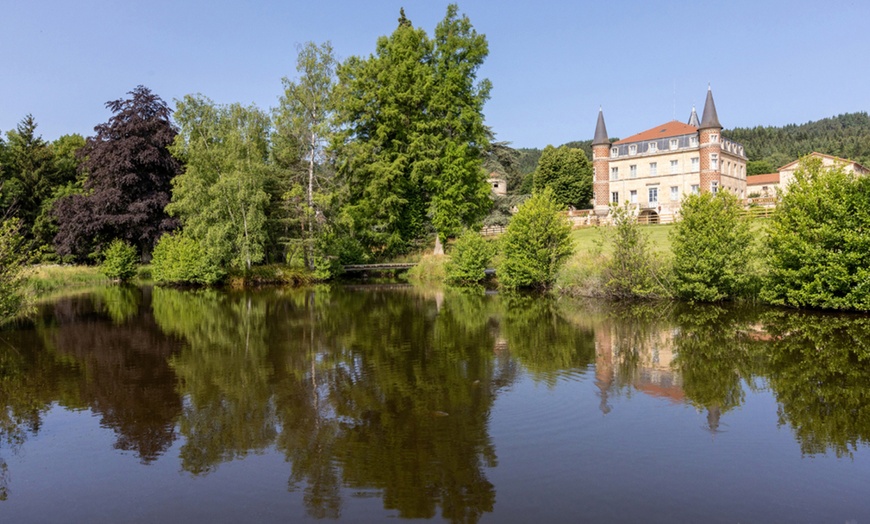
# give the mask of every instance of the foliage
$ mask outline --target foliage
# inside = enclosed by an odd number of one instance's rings
[[[615,299],[649,298],[662,297],[669,295],[667,288],[662,281],[664,272],[648,244],[647,238],[641,231],[632,207],[627,202],[624,206],[612,205],[610,212],[613,227],[611,231],[612,254],[610,260],[604,265],[604,294]]]
[[[765,160],[754,160],[747,162],[746,168],[746,175],[749,176],[764,174],[774,173],[776,169],[769,161]]]
[[[103,260],[101,266],[101,271],[110,279],[125,282],[129,281],[136,274],[138,258],[135,247],[120,239],[116,239],[110,243],[103,253]]]
[[[415,283],[441,283],[447,280],[446,266],[448,261],[447,257],[440,255],[426,254],[420,258],[416,265],[409,269],[407,273],[408,280]]]
[[[488,132],[483,123],[482,106],[489,96],[489,81],[476,82],[477,72],[488,52],[486,38],[475,32],[466,16],[459,17],[456,5],[449,5],[431,40],[422,29],[414,28],[402,10],[398,28],[388,37],[379,37],[375,54],[366,59],[351,57],[340,66],[336,117],[341,130],[333,141],[338,170],[348,191],[341,219],[348,224],[351,234],[372,253],[390,255],[405,252],[425,238],[431,225],[443,240],[483,218],[489,207],[489,187],[481,167],[484,153],[488,150]]]
[[[484,220],[484,226],[502,226],[506,227],[512,218],[514,209],[519,207],[524,201],[528,199],[528,195],[492,195],[492,207],[489,213]]]
[[[485,239],[479,232],[469,229],[459,236],[451,249],[450,258],[445,267],[448,282],[461,285],[480,283],[486,276],[485,271],[495,253],[494,245]]]
[[[499,282],[509,288],[519,288],[530,287],[547,288],[553,283],[559,270],[566,260],[573,252],[570,223],[560,212],[562,207],[556,203],[553,191],[546,187],[542,192],[535,194],[520,207],[508,226],[507,230],[502,239],[502,245],[504,260],[498,270]]]
[[[535,192],[541,191],[546,187],[551,187],[557,203],[564,207],[571,207],[582,209],[591,208],[593,174],[591,164],[583,151],[562,146],[558,148],[547,146],[543,151],[533,176],[533,187]]]
[[[59,228],[54,244],[60,256],[70,255],[81,261],[113,240],[122,239],[134,245],[146,262],[158,238],[177,226],[177,222],[168,216],[164,209],[170,200],[171,181],[181,170],[181,164],[168,152],[176,134],[168,107],[162,99],[141,85],[129,92],[130,98],[107,102],[106,106],[113,114],[108,121],[95,127],[96,136],[89,137],[85,146],[80,152],[81,168],[87,175],[84,185],[85,194],[73,194],[59,199],[54,206]]]
[[[511,147],[509,142],[503,142],[495,141],[494,137],[490,136],[489,148],[486,152],[483,167],[487,174],[495,172],[506,179],[508,192],[512,193],[519,187],[522,182],[522,174],[520,170],[520,159],[521,155],[519,151]]]
[[[154,257],[152,261],[152,277],[156,283],[183,284],[196,284],[209,285],[219,282],[225,274],[222,268],[210,259],[207,251],[195,240],[184,234],[165,234],[158,242],[154,249]]]
[[[787,192],[783,195],[770,223],[766,256],[769,273],[764,283],[761,298],[773,304],[812,308],[870,310],[870,200],[870,178],[857,176],[845,172],[839,167],[825,168],[820,159],[807,157],[803,159]]]
[[[185,172],[173,181],[172,200],[166,211],[180,219],[186,236],[207,252],[201,256],[223,268],[249,269],[266,258],[267,248],[270,244],[269,224],[275,217],[270,215],[272,198],[278,198],[271,189],[276,185],[276,172],[268,162],[269,129],[270,123],[268,116],[258,108],[238,105],[218,106],[203,96],[188,95],[177,102],[175,118],[181,128],[170,151],[185,163]]]
[[[681,205],[680,218],[671,232],[672,250],[674,255],[673,266],[673,287],[676,294],[682,298],[692,301],[713,302],[735,298],[748,292],[751,278],[752,236],[748,220],[743,218],[741,205],[737,197],[729,191],[721,191],[716,194],[707,193],[685,197]]]
[[[23,240],[18,232],[18,219],[10,219],[0,222],[0,324],[4,323],[22,311],[26,305],[26,297],[23,291],[24,280],[22,273],[22,257],[20,249]]]

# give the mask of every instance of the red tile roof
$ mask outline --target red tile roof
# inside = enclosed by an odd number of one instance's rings
[[[748,175],[746,178],[746,182],[747,186],[753,185],[774,184],[780,184],[780,173],[768,173],[770,174]]]
[[[651,140],[662,138],[666,138],[696,133],[698,132],[698,128],[678,121],[672,121],[631,136],[613,143],[616,144],[621,144]]]

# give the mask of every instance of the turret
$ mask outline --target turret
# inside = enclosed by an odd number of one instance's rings
[[[708,91],[699,128],[700,156],[700,192],[717,191],[721,186],[721,131],[722,127],[719,121],[711,89],[708,85]]]
[[[594,209],[597,216],[605,216],[609,211],[609,200],[610,196],[609,185],[609,172],[610,144],[603,116],[603,111],[600,107],[594,137],[592,142],[594,179],[593,183],[594,201]]]

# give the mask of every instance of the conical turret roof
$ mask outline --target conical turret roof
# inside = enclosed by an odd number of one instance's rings
[[[606,145],[610,144],[604,120],[603,111],[600,107],[594,137],[592,143],[593,146],[602,144]]]
[[[687,124],[696,127],[700,127],[700,122],[695,107],[693,106],[691,114]]]
[[[701,129],[714,128],[723,129],[719,121],[712,94],[711,88],[708,85],[708,91],[702,116],[700,126]]]

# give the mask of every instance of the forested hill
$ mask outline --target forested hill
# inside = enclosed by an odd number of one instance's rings
[[[792,124],[781,127],[759,126],[752,128],[737,128],[723,130],[723,135],[744,145],[748,158],[752,163],[750,173],[773,172],[778,168],[804,155],[815,151],[856,161],[870,168],[870,115],[866,112],[857,112],[844,114],[803,124]],[[520,163],[523,173],[529,173],[534,171],[541,150],[530,148],[520,148],[521,158]],[[591,160],[591,140],[567,142],[566,146],[583,149]]]
[[[780,127],[771,127],[737,128],[723,131],[723,135],[744,145],[749,161],[765,161],[775,169],[811,152],[815,151],[856,161],[866,166],[870,164],[870,115],[866,112],[858,112],[845,114],[799,125],[793,124]]]

